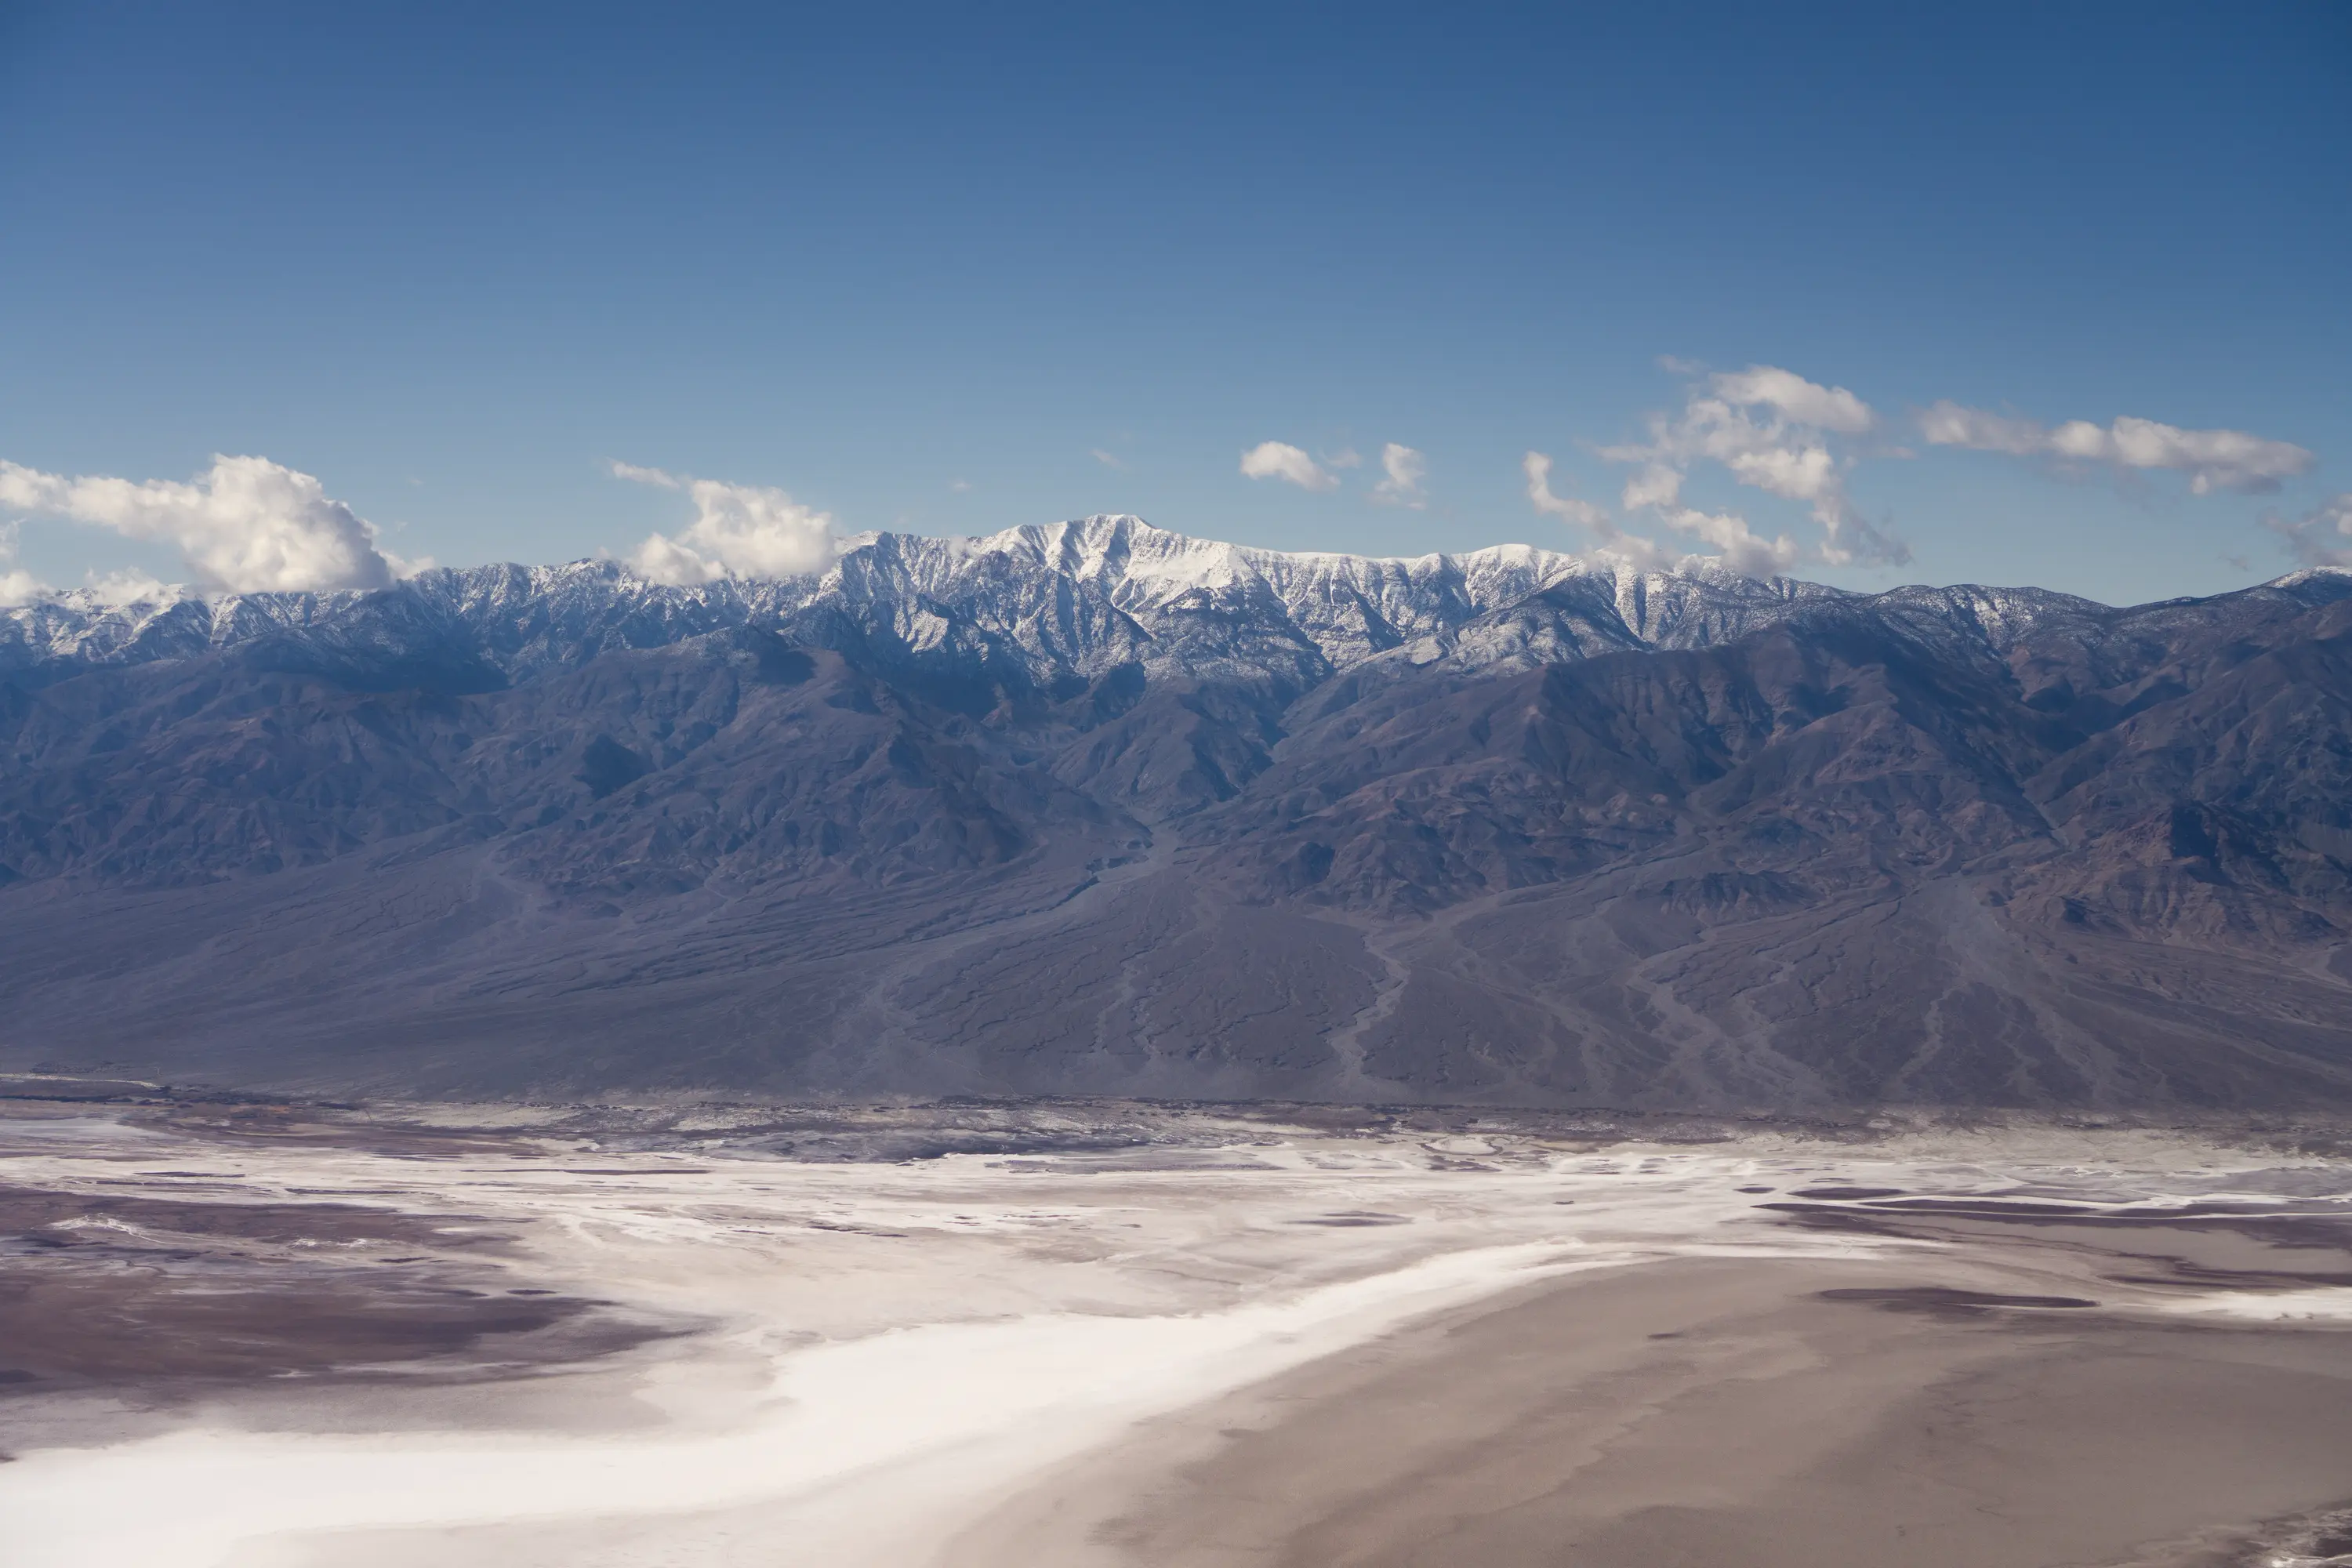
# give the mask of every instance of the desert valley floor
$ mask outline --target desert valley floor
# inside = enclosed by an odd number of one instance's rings
[[[1594,1116],[965,1104],[887,1110],[220,1104],[19,1079],[0,1119],[0,1528],[15,1568],[467,1565],[1442,1565],[2017,1568],[2031,1564],[2310,1564],[2352,1551],[2352,1162],[2341,1139],[2307,1128],[1622,1121]]]

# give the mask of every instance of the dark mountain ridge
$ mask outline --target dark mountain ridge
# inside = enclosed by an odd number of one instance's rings
[[[1906,589],[1868,596],[1794,583],[1613,571],[1519,546],[1403,563],[1255,552],[1097,518],[968,542],[873,536],[809,579],[663,589],[606,563],[434,573],[380,593],[104,605],[73,596],[0,615],[0,1066],[113,1071],[298,1089],[455,1093],[1094,1093],[1759,1109],[1924,1101],[2010,1106],[2344,1108],[2352,1093],[2352,575],[2309,572],[2236,594],[2118,610],[2039,590]]]

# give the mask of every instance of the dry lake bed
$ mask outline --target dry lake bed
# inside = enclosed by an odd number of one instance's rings
[[[964,1105],[864,1110],[221,1103],[19,1079],[0,1111],[0,1534],[10,1568],[722,1565],[1448,1565],[1996,1568],[2352,1563],[2352,1156],[2313,1129],[1878,1121],[1834,1127],[1505,1113]]]

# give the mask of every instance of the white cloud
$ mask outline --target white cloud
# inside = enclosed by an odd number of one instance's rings
[[[1624,531],[1601,506],[1578,498],[1558,496],[1549,485],[1554,460],[1547,454],[1530,450],[1524,455],[1522,466],[1529,501],[1538,512],[1559,518],[1565,523],[1591,531],[1594,545],[1580,553],[1589,560],[1632,566],[1643,572],[1672,568],[1682,557],[1648,538]]]
[[[1627,485],[1629,506],[1639,505],[1652,510],[1662,521],[1714,547],[1710,559],[1730,570],[1759,578],[1781,574],[1794,565],[1801,554],[1795,542],[1785,533],[1769,541],[1755,534],[1744,518],[1730,513],[1711,513],[1674,504],[1680,476],[1669,468],[1654,473],[1646,470]],[[1676,563],[1678,553],[1648,538],[1622,531],[1601,507],[1585,500],[1555,495],[1549,483],[1553,459],[1546,454],[1529,450],[1522,459],[1528,498],[1537,510],[1593,531],[1600,542],[1591,553],[1651,570]]]
[[[1549,455],[1530,450],[1522,458],[1528,499],[1538,512],[1557,517],[1569,523],[1598,530],[1612,526],[1608,513],[1597,504],[1580,499],[1559,497],[1552,491],[1549,481],[1553,461]]]
[[[1717,558],[1727,569],[1755,577],[1769,577],[1785,574],[1799,561],[1801,552],[1793,539],[1784,532],[1769,541],[1755,534],[1745,519],[1732,513],[1708,513],[1693,508],[1664,508],[1660,514],[1673,528],[1695,534],[1715,547]]]
[[[1666,465],[1653,463],[1645,466],[1626,482],[1621,496],[1622,504],[1629,511],[1649,508],[1673,506],[1678,500],[1684,475],[1678,470]]]
[[[61,516],[114,531],[129,538],[171,543],[180,551],[191,570],[209,586],[234,592],[300,591],[383,588],[396,577],[395,562],[375,545],[378,531],[346,505],[327,496],[320,479],[262,458],[216,456],[211,468],[190,483],[53,475],[0,459],[0,508]]]
[[[1785,534],[1765,542],[1730,514],[1707,514],[1679,506],[1682,485],[1695,463],[1717,463],[1738,483],[1809,505],[1823,533],[1811,553],[1825,563],[1901,563],[1910,559],[1909,548],[1863,519],[1846,494],[1845,477],[1854,459],[1833,449],[1832,438],[1860,436],[1876,427],[1877,416],[1866,403],[1845,388],[1818,384],[1780,367],[1753,364],[1744,371],[1715,374],[1695,381],[1679,415],[1651,416],[1648,441],[1601,449],[1607,460],[1640,465],[1622,497],[1628,512],[1647,510],[1675,527],[1707,537],[1726,551],[1726,561],[1773,562],[1776,572],[1794,563]],[[1677,362],[1668,368],[1696,374]],[[1739,523],[1736,536],[1724,520]]]
[[[613,459],[608,465],[613,477],[628,481],[672,489],[681,489],[685,484],[683,480],[659,468],[637,466]]]
[[[1309,490],[1327,490],[1338,487],[1338,478],[1302,449],[1287,443],[1267,440],[1242,454],[1239,472],[1251,479],[1276,479]]]
[[[17,564],[18,530],[16,524],[0,525],[0,608],[10,608],[30,604],[50,595],[54,590]]]
[[[2352,568],[2352,492],[2340,492],[2325,500],[2310,511],[2295,519],[2282,519],[2273,514],[2263,519],[2263,525],[2280,537],[2284,546],[2304,565]]]
[[[615,461],[610,465],[614,477],[687,493],[697,506],[697,520],[677,537],[653,532],[629,559],[631,566],[649,581],[671,586],[694,586],[729,577],[775,578],[800,575],[824,568],[836,552],[833,517],[795,501],[781,489],[743,486],[687,477]]]
[[[2045,451],[2048,433],[2037,422],[1967,407],[1944,399],[1916,416],[1923,437],[1931,445],[1955,446],[2025,457]]]
[[[1779,367],[1755,365],[1743,372],[1717,374],[1709,383],[1716,395],[1729,404],[1743,406],[1771,406],[1793,424],[1843,434],[1862,434],[1876,422],[1872,409],[1857,396],[1843,387],[1824,387]]]
[[[1090,448],[1090,455],[1100,464],[1115,470],[1123,470],[1127,466],[1124,461],[1112,452],[1102,448]]]
[[[1789,499],[1815,502],[1838,491],[1842,479],[1827,447],[1817,445],[1770,447],[1736,453],[1726,458],[1727,465],[1738,481]]]
[[[1391,441],[1383,445],[1381,460],[1386,477],[1373,486],[1370,496],[1376,501],[1420,510],[1425,508],[1427,498],[1422,483],[1428,470],[1425,453]]]
[[[171,602],[178,598],[180,591],[148,574],[133,569],[125,569],[101,575],[94,571],[88,574],[85,592],[99,603],[115,606]]]
[[[1945,399],[1916,416],[1923,437],[1931,444],[2047,458],[2062,464],[2100,464],[2121,469],[2179,471],[2187,476],[2191,493],[2202,495],[2220,489],[2251,492],[2275,491],[2284,480],[2310,471],[2315,455],[2299,446],[2230,429],[2189,430],[2143,418],[2121,416],[2105,426],[2078,419],[2048,428],[2031,419],[1970,408]]]

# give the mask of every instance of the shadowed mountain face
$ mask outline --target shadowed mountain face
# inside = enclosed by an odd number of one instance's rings
[[[604,565],[435,573],[383,593],[108,606],[68,596],[0,618],[0,1068],[112,1072],[298,1089],[469,1093],[1093,1093],[1676,1107],[1830,1108],[1893,1100],[2016,1106],[2352,1107],[2352,576],[2317,572],[2223,597],[2116,610],[2033,590],[1907,589],[1872,597],[1729,576],[1615,574],[1521,547],[1405,563],[1261,553],[1099,518],[971,542],[871,537],[817,578],[660,589]]]

